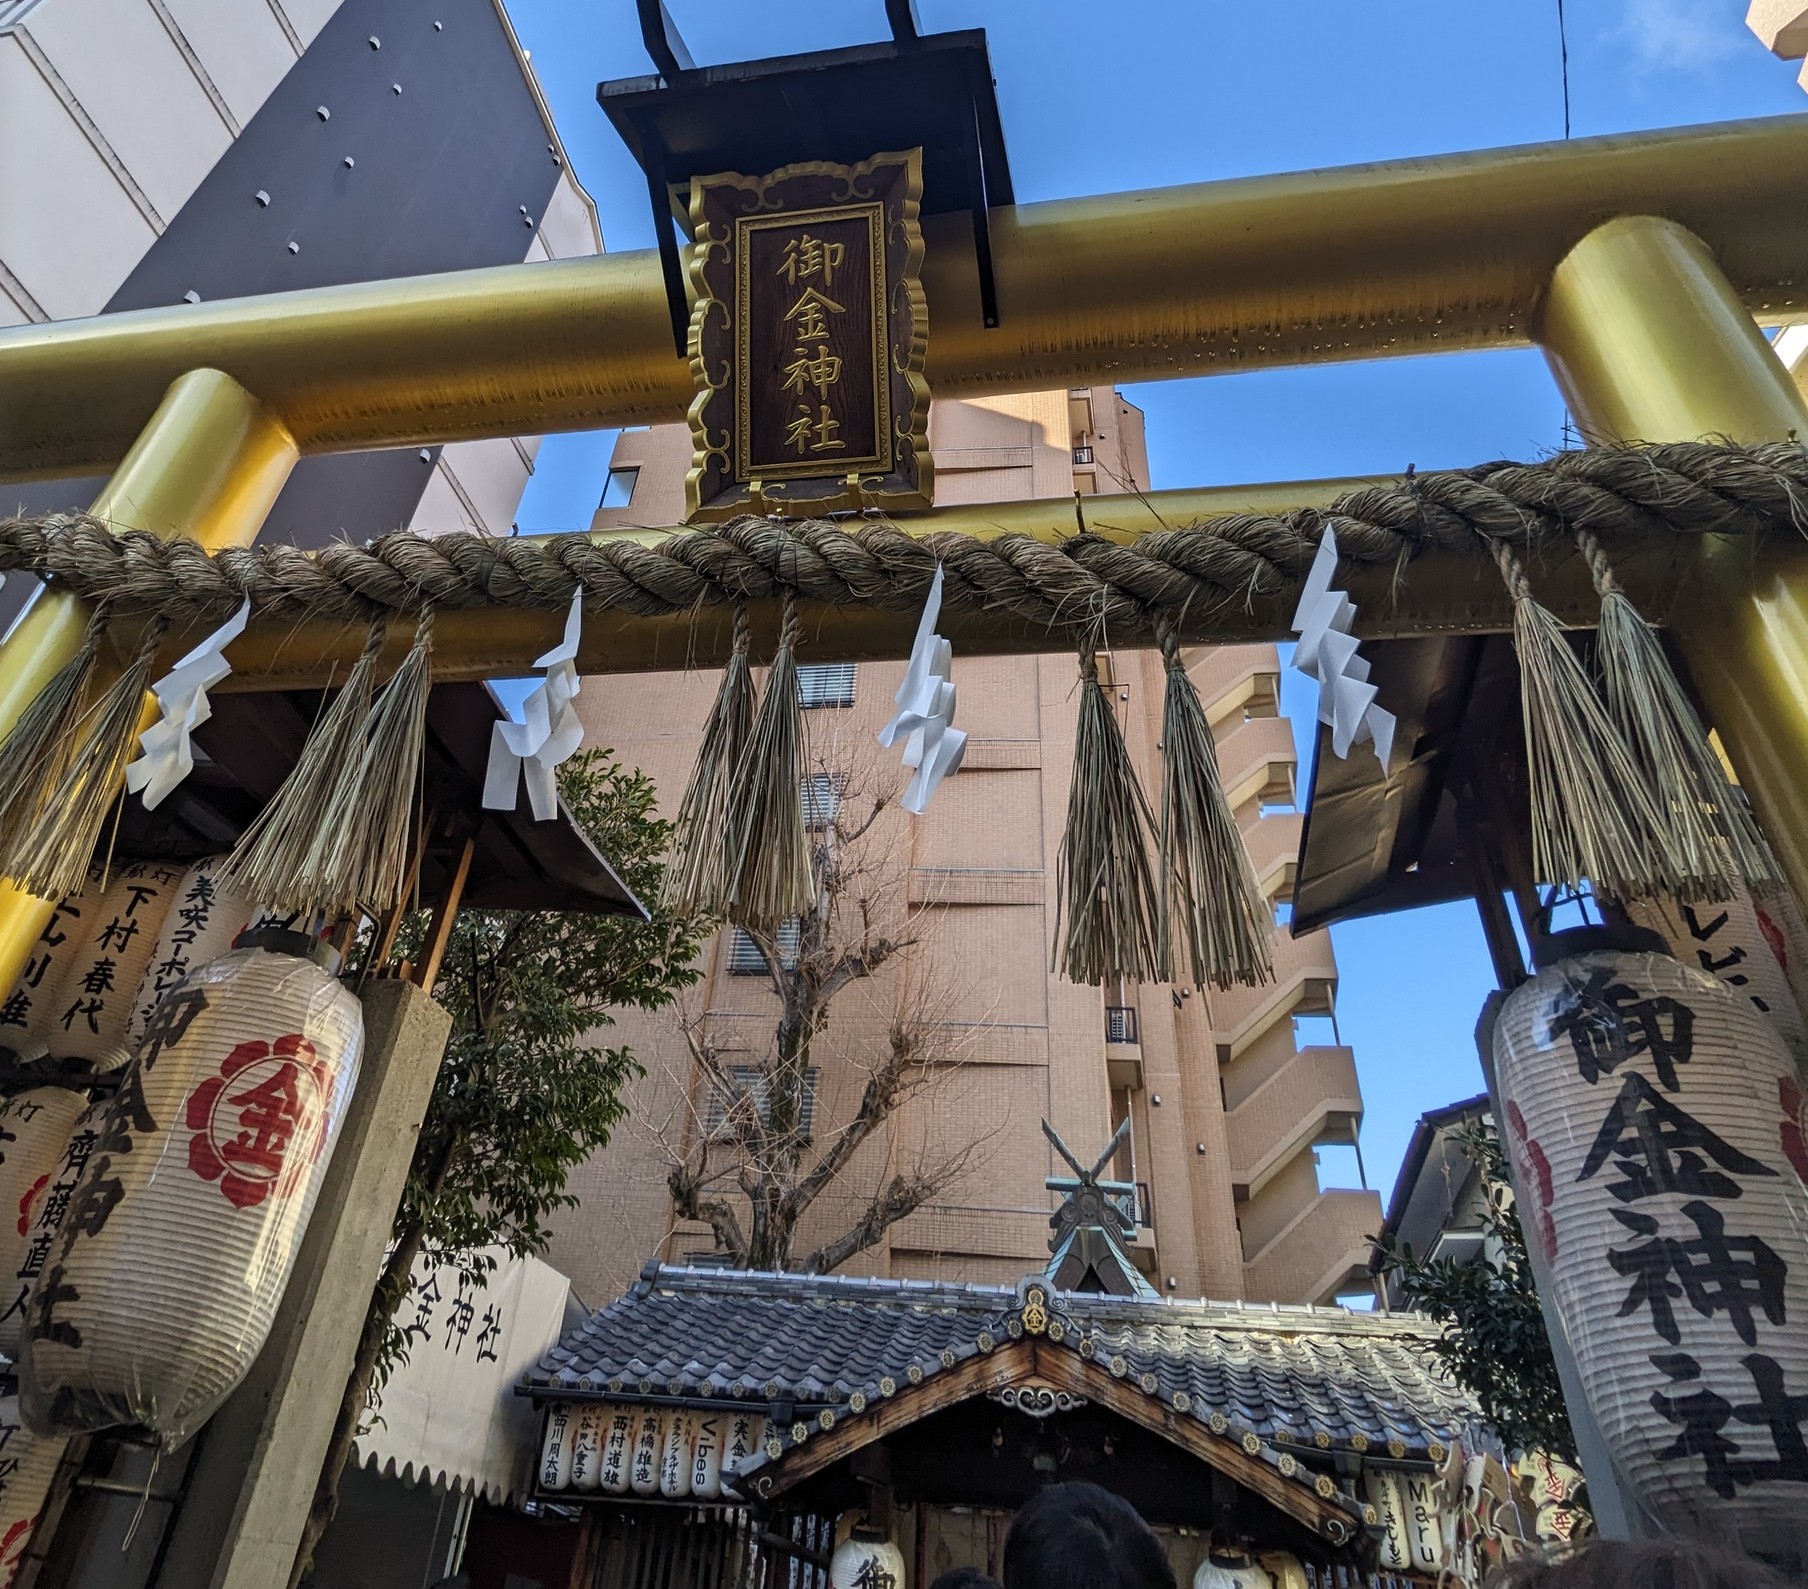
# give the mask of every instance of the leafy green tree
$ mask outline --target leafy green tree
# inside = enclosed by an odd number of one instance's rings
[[[615,1007],[660,1008],[697,978],[698,925],[657,914],[649,923],[579,913],[462,910],[455,920],[433,995],[452,1015],[452,1031],[395,1218],[392,1249],[374,1292],[290,1582],[299,1583],[336,1508],[338,1485],[356,1435],[372,1414],[387,1376],[407,1358],[409,1339],[399,1316],[418,1257],[455,1266],[479,1286],[493,1264],[479,1249],[498,1246],[518,1257],[545,1251],[550,1214],[577,1201],[564,1190],[569,1171],[607,1141],[624,1114],[623,1090],[641,1069],[630,1050],[595,1043]],[[572,758],[561,771],[561,792],[574,817],[639,899],[655,902],[672,825],[658,818],[652,780],[593,749]],[[425,933],[425,920],[406,923],[394,953],[404,958]]]
[[[1410,1246],[1389,1238],[1378,1242],[1384,1271],[1398,1280],[1409,1305],[1444,1326],[1434,1350],[1458,1383],[1468,1390],[1509,1447],[1544,1451],[1572,1463],[1577,1462],[1574,1440],[1498,1136],[1487,1122],[1478,1122],[1461,1136],[1464,1149],[1483,1177],[1485,1242],[1481,1253],[1467,1261],[1417,1258]]]

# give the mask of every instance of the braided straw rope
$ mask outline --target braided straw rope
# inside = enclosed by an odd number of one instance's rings
[[[714,604],[790,595],[810,601],[914,611],[926,594],[938,560],[946,569],[945,602],[950,611],[1001,610],[1049,627],[1148,627],[1157,612],[1197,611],[1296,591],[1325,528],[1334,528],[1344,559],[1402,568],[1424,550],[1476,556],[1477,537],[1524,551],[1586,531],[1602,539],[1808,528],[1808,450],[1791,442],[1756,446],[1685,443],[1561,453],[1536,464],[1492,463],[1465,470],[1432,472],[1349,493],[1327,509],[1303,508],[1276,515],[1233,515],[1140,537],[1130,547],[1082,533],[1057,546],[1013,535],[984,541],[949,531],[912,536],[888,522],[790,522],[744,517],[707,530],[677,532],[657,545],[582,535],[503,540],[464,532],[431,537],[397,532],[365,546],[334,544],[312,553],[276,543],[209,554],[194,542],[112,529],[85,514],[0,520],[0,570],[30,570],[122,613],[156,612],[180,621],[223,616],[247,596],[261,614],[364,622],[381,613],[497,606],[558,610],[581,585],[589,608],[652,617]]]

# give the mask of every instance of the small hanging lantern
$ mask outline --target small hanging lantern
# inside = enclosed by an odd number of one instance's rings
[[[0,1353],[14,1361],[18,1357],[31,1285],[43,1268],[76,1183],[96,1140],[95,1126],[105,1106],[91,1106],[85,1094],[59,1087],[33,1089],[0,1104],[0,1278],[0,1295],[5,1305],[0,1314]]]
[[[1269,1576],[1262,1566],[1245,1554],[1208,1556],[1198,1565],[1193,1578],[1193,1589],[1274,1589]]]
[[[0,1589],[11,1589],[22,1565],[67,1442],[62,1438],[36,1436],[22,1424],[18,1396],[0,1397],[0,1451],[5,1452],[0,1464]]]
[[[1444,1566],[1445,1558],[1442,1522],[1442,1486],[1436,1473],[1403,1472],[1398,1475],[1403,1502],[1402,1514],[1408,1554],[1408,1569],[1422,1573],[1435,1574]]]
[[[229,952],[254,915],[253,903],[232,891],[221,878],[224,856],[215,856],[192,865],[175,884],[126,1026],[127,1044],[136,1045],[160,1000],[191,972]]]
[[[696,1415],[692,1447],[691,1494],[699,1499],[714,1500],[720,1497],[723,1442],[723,1431],[726,1415],[718,1411],[704,1410]]]
[[[583,1407],[577,1414],[572,1440],[570,1474],[571,1487],[579,1491],[596,1491],[600,1483],[601,1441],[605,1411],[602,1407],[593,1404]]]
[[[628,1493],[633,1440],[635,1432],[635,1418],[632,1410],[619,1404],[606,1407],[606,1421],[600,1460],[600,1488],[608,1494],[620,1495]]]
[[[1504,1001],[1493,1040],[1504,1139],[1513,1159],[1522,1221],[1549,1268],[1553,1295],[1592,1412],[1619,1473],[1642,1506],[1680,1531],[1721,1536],[1751,1549],[1799,1528],[1808,1402],[1808,1102],[1777,1030],[1742,995],[1702,970],[1653,951],[1662,941],[1635,928],[1553,935],[1543,969]],[[1472,1465],[1466,1485],[1481,1521],[1499,1523],[1493,1475]]]
[[[1264,1551],[1258,1553],[1257,1560],[1269,1577],[1272,1589],[1309,1589],[1310,1583],[1304,1565],[1297,1556],[1288,1552]]]
[[[762,1415],[741,1411],[728,1414],[724,1448],[721,1461],[723,1490],[734,1491],[734,1479],[739,1470],[761,1454],[765,1438],[766,1418]]]
[[[660,1462],[664,1437],[662,1418],[658,1410],[649,1408],[641,1413],[634,1440],[630,1472],[630,1489],[633,1494],[646,1498],[659,1494]]]
[[[362,1007],[335,977],[336,955],[302,935],[267,928],[244,936],[240,948],[193,974],[160,1003],[100,1124],[98,1141],[74,1191],[64,1226],[31,1301],[21,1364],[22,1404],[30,1427],[45,1433],[75,1433],[124,1424],[149,1427],[170,1450],[181,1445],[239,1383],[264,1343],[324,1174],[356,1075],[362,1042]]]
[[[667,1499],[681,1499],[690,1495],[694,1418],[688,1411],[676,1410],[668,1415],[665,1422],[660,1469],[659,1493]]]
[[[126,1030],[177,886],[185,875],[182,866],[158,862],[139,862],[121,868],[80,923],[79,942],[52,999],[51,1028],[46,1040],[50,1054],[58,1059],[87,1061],[99,1073],[118,1070],[131,1055]]]
[[[571,1484],[576,1423],[575,1411],[570,1403],[553,1403],[548,1409],[538,1471],[539,1487],[547,1491],[565,1490]]]
[[[1377,1513],[1382,1531],[1378,1552],[1379,1564],[1388,1571],[1407,1571],[1413,1563],[1406,1514],[1406,1503],[1400,1474],[1393,1470],[1371,1465],[1363,1471],[1364,1494]]]
[[[901,1551],[882,1530],[865,1522],[854,1526],[847,1539],[836,1548],[831,1559],[829,1576],[831,1589],[906,1589],[905,1565]]]
[[[43,928],[20,975],[0,1007],[0,1042],[22,1059],[40,1058],[47,1052],[58,1011],[54,1004],[70,965],[83,948],[83,921],[99,902],[98,870],[82,892],[64,898]]]

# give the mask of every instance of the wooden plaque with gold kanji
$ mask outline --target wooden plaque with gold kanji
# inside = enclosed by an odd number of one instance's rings
[[[923,373],[928,321],[921,283],[920,150],[877,155],[852,167],[817,162],[793,165],[759,177],[725,172],[692,181],[689,356],[697,391],[689,412],[695,451],[686,484],[689,518],[711,520],[746,512],[804,514],[839,510],[916,508],[930,502],[932,469],[926,435],[928,392]]]

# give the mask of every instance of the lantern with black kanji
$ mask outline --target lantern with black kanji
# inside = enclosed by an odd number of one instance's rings
[[[1796,1536],[1808,1481],[1808,1104],[1777,1030],[1744,998],[1708,973],[1651,950],[1652,934],[1602,939],[1600,930],[1552,938],[1554,960],[1504,1001],[1493,1041],[1503,1139],[1514,1161],[1520,1219],[1547,1266],[1555,1304],[1591,1410],[1625,1486],[1663,1527],[1755,1548]]]
[[[98,870],[94,871],[85,890],[62,899],[33,944],[21,974],[0,1005],[0,1044],[22,1059],[38,1059],[47,1053],[58,1012],[55,1003],[69,966],[84,946],[84,922],[99,902]]]
[[[90,1105],[86,1094],[49,1086],[25,1092],[0,1105],[0,1355],[17,1360],[32,1285],[45,1266],[73,1192],[97,1138],[97,1124],[105,1105]]]
[[[175,883],[127,1021],[126,1040],[134,1046],[145,1030],[160,1000],[194,970],[229,952],[237,938],[253,920],[253,903],[236,894],[220,877],[225,857],[215,856],[192,865]]]
[[[738,1410],[725,1415],[725,1442],[721,1459],[721,1487],[726,1492],[733,1493],[736,1473],[762,1454],[766,1431],[766,1420],[764,1415]]]
[[[60,1438],[39,1437],[23,1426],[17,1395],[0,1398],[0,1493],[0,1589],[11,1589],[17,1578],[67,1442]]]
[[[866,1523],[856,1523],[848,1537],[835,1550],[831,1558],[829,1574],[830,1589],[907,1589],[904,1560],[901,1552],[882,1529]]]
[[[548,1407],[538,1470],[539,1488],[548,1491],[564,1490],[571,1484],[574,1445],[577,1426],[577,1410],[571,1403],[559,1402]]]
[[[21,1396],[28,1425],[42,1433],[72,1433],[119,1425],[144,1425],[170,1449],[180,1445],[239,1383],[262,1347],[289,1275],[356,1078],[362,1042],[361,1006],[332,973],[335,957],[302,935],[271,930],[245,935],[242,947],[195,972],[161,1001],[108,1108],[48,1263],[33,1293],[21,1361]]]
[[[52,1000],[47,1045],[53,1058],[86,1061],[97,1071],[110,1072],[123,1065],[131,1053],[127,1029],[175,892],[186,872],[180,864],[141,862],[123,866],[75,924],[76,949],[65,965]]]

